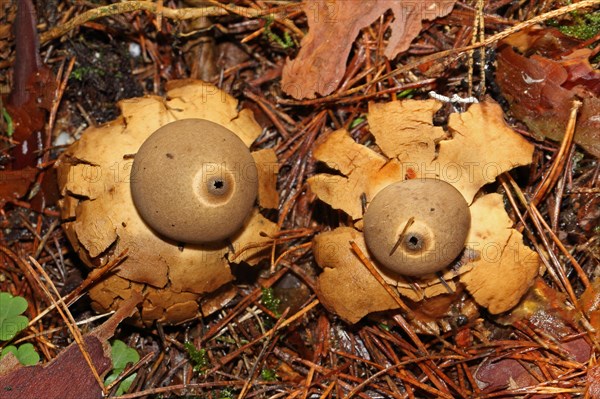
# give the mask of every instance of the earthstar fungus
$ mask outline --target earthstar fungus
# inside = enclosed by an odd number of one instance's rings
[[[227,258],[233,251],[240,252],[235,261],[254,265],[261,259],[269,241],[268,237],[277,231],[276,225],[262,216],[258,209],[276,206],[278,199],[275,187],[275,176],[278,170],[276,156],[270,148],[250,153],[256,166],[247,168],[251,177],[256,176],[247,196],[246,214],[230,231],[218,233],[216,241],[206,243],[207,235],[181,240],[182,236],[166,238],[149,227],[134,204],[134,196],[137,174],[133,165],[137,153],[151,134],[172,122],[195,119],[210,121],[232,132],[247,149],[262,131],[249,110],[238,111],[236,100],[213,85],[199,81],[187,80],[168,83],[166,97],[150,96],[125,100],[119,103],[122,116],[102,126],[88,128],[77,141],[62,154],[57,163],[61,199],[60,203],[64,231],[83,262],[94,268],[103,266],[127,249],[127,257],[113,272],[90,289],[91,304],[99,312],[118,308],[120,302],[137,292],[143,292],[144,300],[135,319],[138,323],[150,324],[160,322],[175,324],[216,311],[236,293],[230,283],[233,279]],[[183,149],[173,150],[173,160],[164,154],[163,170],[169,174],[168,161],[184,161]],[[174,131],[168,145],[174,145],[180,132]],[[223,172],[235,174],[235,166],[227,164]],[[183,244],[178,241],[192,241],[194,244]],[[160,191],[160,187],[155,184],[153,189]],[[221,197],[227,202],[228,194]],[[258,207],[253,199],[257,195]]]
[[[323,305],[346,321],[354,323],[369,313],[399,308],[398,304],[364,265],[349,243],[351,241],[359,248],[387,284],[401,296],[416,302],[460,291],[463,285],[475,302],[492,313],[503,313],[515,306],[531,285],[540,268],[539,255],[523,244],[523,236],[512,228],[512,222],[505,211],[501,195],[482,193],[481,187],[494,181],[498,175],[515,167],[530,164],[534,147],[505,124],[501,107],[490,101],[471,105],[466,112],[450,114],[446,130],[433,124],[433,115],[442,105],[434,100],[406,100],[370,104],[367,119],[376,144],[370,147],[356,143],[346,130],[341,129],[322,136],[313,151],[315,158],[339,173],[333,174],[321,173],[307,179],[311,189],[319,199],[348,214],[354,222],[352,226],[345,226],[321,233],[314,240],[315,259],[323,270],[317,281],[317,293]],[[450,210],[462,209],[464,224],[446,226],[440,219],[441,229],[460,230],[458,243],[445,259],[446,265],[431,267],[428,272],[439,270],[437,274],[424,274],[412,266],[393,262],[389,254],[395,245],[418,245],[410,235],[402,237],[402,233],[411,232],[410,218],[418,227],[418,213],[409,210],[415,201],[396,194],[385,198],[403,184],[419,184],[436,179],[440,184],[453,186],[450,192],[460,195],[469,208],[446,206]],[[385,212],[372,218],[372,207],[379,207],[379,198],[383,198],[384,207],[393,202],[397,203],[397,213]],[[371,230],[386,231],[387,241],[371,238]],[[419,211],[425,214],[437,205]],[[364,200],[367,212],[363,215]]]

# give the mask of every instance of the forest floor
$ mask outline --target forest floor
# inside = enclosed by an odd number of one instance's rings
[[[117,10],[106,1],[34,0],[40,44],[22,32],[17,40],[12,29],[17,13],[17,0],[0,4],[0,86],[3,98],[3,134],[0,230],[0,291],[26,298],[28,319],[44,316],[1,345],[31,343],[46,366],[73,341],[73,328],[85,337],[111,315],[97,316],[87,296],[91,271],[80,259],[64,231],[53,164],[90,127],[102,126],[120,116],[119,101],[146,95],[164,96],[166,82],[191,78],[210,82],[238,100],[240,109],[250,109],[263,131],[251,149],[273,148],[278,158],[279,209],[261,212],[281,230],[264,260],[254,267],[232,264],[236,293],[220,311],[180,324],[157,323],[144,327],[123,321],[112,335],[113,355],[129,359],[108,373],[127,381],[127,385],[113,384],[105,394],[126,398],[200,397],[205,398],[395,398],[600,397],[600,369],[596,365],[595,349],[600,348],[600,284],[600,165],[597,133],[583,133],[586,115],[582,110],[575,130],[567,128],[573,99],[578,99],[594,113],[599,103],[600,2],[587,1],[595,8],[579,8],[570,1],[446,1],[449,12],[432,19],[406,14],[407,25],[417,20],[417,33],[403,37],[407,48],[389,57],[388,44],[400,20],[386,5],[374,18],[360,7],[348,12],[343,0],[307,2],[256,0],[130,1]],[[503,173],[481,192],[501,194],[512,223],[539,260],[539,276],[529,282],[530,292],[511,310],[495,315],[460,286],[442,301],[402,301],[401,309],[376,312],[351,325],[319,299],[320,268],[315,259],[313,240],[319,233],[354,224],[350,216],[320,200],[306,180],[320,173],[342,174],[314,158],[314,150],[330,132],[345,128],[354,141],[378,151],[368,118],[370,103],[429,99],[433,96],[494,101],[502,107],[507,124],[533,148],[532,163]],[[523,87],[509,87],[500,81],[499,48],[508,33],[521,32],[522,59],[545,58],[548,65],[564,67],[565,75],[556,79],[560,100],[543,92],[534,104]],[[298,57],[311,29],[321,29],[314,48],[325,53],[326,72],[314,64],[299,76],[287,76],[285,65]],[[467,110],[474,100],[442,102],[431,123],[445,127],[450,114]],[[557,136],[544,137],[522,117],[536,115],[564,127]],[[58,297],[75,291],[81,297],[69,307],[72,319],[53,311],[42,314]],[[15,93],[20,78],[34,100],[19,102]],[[18,154],[24,140],[38,147],[33,158]],[[514,109],[514,90],[524,92],[521,111]],[[589,51],[584,58],[569,57],[576,49]],[[541,80],[555,79],[549,66]],[[75,363],[69,373],[89,366]],[[11,374],[0,365],[0,378]],[[534,21],[542,33],[529,30]],[[119,346],[118,339],[138,354]],[[302,62],[315,63],[308,53]],[[57,292],[43,290],[52,283]],[[590,117],[592,131],[599,123]],[[196,10],[193,19],[184,12]]]

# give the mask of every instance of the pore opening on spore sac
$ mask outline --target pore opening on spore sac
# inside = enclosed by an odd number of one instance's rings
[[[413,234],[407,234],[405,241],[405,248],[410,251],[418,251],[422,249],[424,244],[424,239],[420,235],[412,233]]]
[[[220,178],[211,178],[207,183],[207,188],[209,193],[216,196],[223,196],[229,192],[229,186],[227,183],[226,179]]]

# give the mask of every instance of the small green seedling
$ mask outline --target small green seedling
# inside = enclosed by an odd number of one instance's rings
[[[359,117],[355,119],[354,119],[350,125],[350,129],[352,129],[364,122],[367,120],[363,117]]]
[[[18,360],[22,365],[29,366],[35,365],[39,362],[40,358],[34,347],[31,343],[25,343],[17,347],[13,345],[8,346],[2,349],[0,353],[0,360],[9,353],[13,353]]]
[[[11,138],[14,132],[14,126],[12,118],[8,112],[6,108],[2,107],[1,114],[2,112],[2,118],[3,118],[6,125],[6,133],[7,137]]]
[[[201,374],[205,372],[209,365],[209,360],[205,349],[198,349],[190,342],[185,342],[184,346],[193,365],[193,370]]]
[[[397,93],[396,98],[399,99],[408,99],[413,98],[416,91],[414,90],[416,89],[407,89]]]
[[[27,301],[23,297],[17,296],[13,296],[9,293],[5,292],[0,292],[0,341],[10,341],[21,331],[27,327],[29,321],[27,317],[21,314],[27,309],[28,305]],[[9,353],[13,353],[22,365],[26,366],[30,365],[34,365],[39,362],[40,358],[33,345],[28,342],[17,347],[13,345],[8,346],[2,349],[0,353],[0,359]]]
[[[9,293],[5,292],[0,292],[0,341],[8,341],[12,339],[21,331],[27,327],[28,323],[27,317],[21,314],[27,309],[28,305],[27,301],[22,297],[18,296],[14,297]]]
[[[122,372],[124,371],[128,364],[135,364],[140,360],[140,356],[136,350],[127,346],[122,340],[114,340],[111,346],[111,355],[113,366],[112,372],[106,377],[105,384],[107,386],[117,379]],[[133,373],[121,381],[115,394],[118,396],[123,394],[128,391],[135,378],[138,373]]]

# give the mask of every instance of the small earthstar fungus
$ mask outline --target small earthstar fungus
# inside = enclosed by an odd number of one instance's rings
[[[439,271],[447,267],[463,250],[470,226],[470,214],[468,205],[458,190],[448,183],[435,179],[412,179],[391,184],[379,192],[370,203],[364,215],[364,226],[363,230],[366,244],[370,252],[382,266],[396,273],[407,276],[421,276]]]
[[[377,145],[367,146],[356,143],[345,129],[334,131],[321,138],[314,150],[315,158],[340,173],[332,174],[321,173],[309,178],[310,189],[323,201],[349,215],[355,224],[319,234],[314,241],[316,262],[324,269],[318,278],[317,290],[323,305],[351,324],[372,312],[399,308],[398,303],[371,273],[351,246],[352,241],[389,286],[401,296],[416,302],[461,290],[463,286],[477,303],[496,315],[515,306],[531,285],[540,268],[538,255],[524,244],[521,233],[512,228],[512,222],[505,210],[502,196],[496,193],[486,194],[479,190],[505,171],[531,162],[534,147],[505,124],[501,108],[493,102],[474,104],[466,112],[450,114],[446,131],[432,122],[433,115],[442,106],[436,100],[406,100],[387,103],[373,103],[369,105],[368,123]]]
[[[127,249],[127,257],[112,274],[95,285],[89,292],[93,307],[99,311],[115,309],[136,290],[145,296],[135,321],[147,324],[158,322],[175,324],[216,311],[235,294],[227,256],[239,252],[236,261],[254,265],[260,260],[276,225],[262,216],[258,209],[276,207],[278,202],[276,189],[277,159],[271,148],[252,152],[247,149],[262,131],[249,110],[237,110],[237,101],[213,85],[199,81],[188,80],[168,83],[166,97],[150,96],[125,100],[119,104],[123,116],[102,126],[88,128],[77,141],[62,154],[57,164],[61,194],[61,213],[64,230],[81,259],[90,267],[102,267]]]

